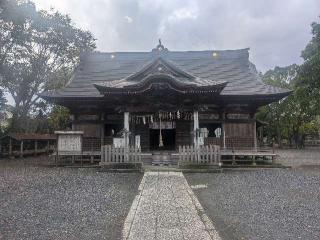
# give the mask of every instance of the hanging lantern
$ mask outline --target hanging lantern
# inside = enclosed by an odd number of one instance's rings
[[[143,123],[145,126],[146,123],[146,119],[144,115],[143,117]]]
[[[180,111],[178,109],[177,114],[177,119],[180,119]]]

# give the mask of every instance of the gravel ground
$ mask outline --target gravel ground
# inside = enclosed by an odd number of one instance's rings
[[[234,172],[228,172],[220,174],[185,174],[187,180],[191,186],[197,185],[203,187],[193,190],[204,208],[213,221],[222,238],[227,239],[278,239],[276,240],[298,239],[311,240],[320,239],[320,169],[312,168],[300,168],[292,170],[288,169],[266,170]]]
[[[36,166],[29,162],[24,164],[20,161],[14,160],[9,161],[0,160],[0,239],[116,239],[120,239],[123,224],[138,188],[142,175],[137,173],[123,174],[103,173],[91,168],[48,168]]]
[[[276,160],[277,163],[280,163],[286,166],[298,167],[302,165],[320,165],[320,148],[309,148],[307,149],[276,149],[275,154],[276,152],[279,156]]]

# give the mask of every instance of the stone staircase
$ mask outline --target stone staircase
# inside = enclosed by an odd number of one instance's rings
[[[178,160],[178,156],[173,155],[171,152],[153,152],[151,158],[151,164],[154,165],[173,165],[177,165]]]

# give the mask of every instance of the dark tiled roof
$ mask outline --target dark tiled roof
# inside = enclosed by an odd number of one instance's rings
[[[42,96],[63,97],[101,97],[101,95],[94,85],[103,85],[107,86],[116,82],[127,78],[131,75],[138,72],[156,59],[160,57],[183,71],[195,77],[196,81],[201,85],[227,82],[226,87],[222,90],[221,95],[263,95],[284,94],[289,90],[269,86],[263,83],[260,79],[254,66],[249,60],[249,54],[248,49],[241,49],[239,50],[209,51],[167,51],[160,54],[153,52],[123,52],[105,53],[97,52],[89,53],[81,58],[80,64],[77,68],[69,84],[62,90],[55,92],[49,92],[42,94]]]

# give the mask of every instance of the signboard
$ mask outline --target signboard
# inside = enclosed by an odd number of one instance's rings
[[[58,154],[61,155],[74,155],[81,154],[82,152],[82,136],[83,132],[81,131],[56,131],[55,134],[57,134],[58,138],[57,145]]]

